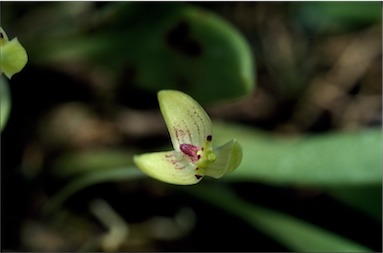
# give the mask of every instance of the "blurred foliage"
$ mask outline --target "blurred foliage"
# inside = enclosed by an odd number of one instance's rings
[[[9,81],[9,93],[4,80],[0,78],[1,92],[3,218],[2,249],[15,251],[251,251],[381,251],[382,191],[382,140],[381,125],[382,41],[381,6],[380,2],[212,3],[57,2],[51,3],[1,2],[2,25],[10,37],[17,37],[28,52],[29,62],[24,70]],[[156,91],[168,88],[183,90],[204,105],[212,119],[215,146],[230,138],[236,138],[243,148],[243,161],[236,171],[220,180],[208,179],[195,186],[184,188],[171,186],[145,177],[132,163],[133,154],[162,150],[169,142],[165,124],[158,110]],[[4,128],[4,122],[12,99],[12,111]]]
[[[230,178],[237,180],[257,180],[273,184],[286,184],[320,186],[340,186],[380,184],[382,176],[382,162],[380,158],[382,151],[382,134],[380,129],[371,129],[355,133],[332,133],[308,136],[282,138],[236,125],[232,126],[225,124],[215,124],[216,140],[223,141],[225,136],[235,136],[238,142],[242,145],[244,152],[241,168],[235,171]],[[369,149],[368,153],[364,152]]]
[[[10,113],[11,107],[11,98],[8,85],[8,81],[2,76],[0,76],[0,130],[2,130],[5,126],[7,122]]]
[[[317,227],[284,214],[263,208],[255,206],[242,200],[227,189],[220,187],[208,187],[200,187],[190,190],[190,194],[198,196],[211,204],[217,205],[222,208],[245,220],[256,228],[261,230],[266,234],[274,238],[284,244],[289,248],[295,251],[318,251],[341,252],[363,252],[370,251],[370,249]]]
[[[213,13],[200,8],[182,4],[167,4],[121,3],[108,6],[99,11],[88,13],[92,7],[92,3],[78,2],[76,3],[62,3],[51,5],[44,11],[51,13],[57,12],[60,16],[54,19],[77,18],[82,18],[85,28],[65,22],[61,22],[52,29],[59,31],[51,34],[52,26],[47,19],[45,25],[29,24],[31,26],[40,26],[35,30],[23,34],[25,42],[34,61],[43,64],[58,64],[70,61],[80,64],[97,64],[109,73],[113,71],[107,80],[113,84],[113,79],[127,71],[131,84],[155,92],[161,89],[178,89],[186,92],[202,102],[221,100],[241,96],[253,90],[254,86],[254,68],[249,45],[240,33],[232,26]],[[220,83],[219,89],[213,84]],[[83,18],[83,12],[88,14]],[[40,43],[35,43],[37,37]]]
[[[125,167],[133,165],[132,158],[132,154],[129,154],[129,151],[125,150],[116,150],[108,149],[106,150],[91,150],[82,152],[70,153],[65,154],[58,158],[52,166],[52,172],[56,175],[54,176],[63,177],[77,176],[80,174],[96,171],[111,167]]]
[[[374,2],[356,2],[358,1],[346,3],[338,2],[329,3],[325,2],[305,3],[298,5],[293,9],[293,13],[297,14],[299,19],[301,19],[301,23],[313,32],[320,33],[338,33],[353,30],[376,23],[381,22],[381,7],[380,3]]]

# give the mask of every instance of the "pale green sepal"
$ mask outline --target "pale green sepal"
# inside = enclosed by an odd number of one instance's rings
[[[17,38],[13,38],[10,42],[5,44],[1,46],[0,55],[0,66],[1,72],[2,72],[10,79],[15,74],[21,71],[27,63],[28,59],[26,51],[23,47],[19,42]]]
[[[134,161],[138,168],[148,175],[158,180],[172,184],[185,185],[190,185],[198,183],[202,178],[197,179],[196,175],[195,177],[196,166],[189,162],[184,158],[183,154],[177,151],[170,151],[166,152],[161,152],[151,153],[139,155],[134,156]]]
[[[205,170],[205,175],[210,176],[215,178],[219,178],[226,174],[235,170],[239,165],[242,159],[242,149],[239,143],[235,139],[213,150],[216,156],[215,162],[208,166]]]
[[[174,149],[178,151],[180,150],[180,144],[191,144],[197,146],[201,146],[206,140],[207,136],[212,135],[212,124],[208,115],[202,107],[192,98],[188,95],[182,92],[174,90],[163,90],[158,93],[158,97],[160,108],[168,129]]]

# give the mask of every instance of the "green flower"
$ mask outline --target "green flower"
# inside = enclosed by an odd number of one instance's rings
[[[28,59],[26,51],[23,47],[19,42],[17,38],[15,38],[9,41],[8,37],[4,30],[0,26],[0,76],[2,72],[10,79],[15,74],[21,71],[27,63]]]
[[[222,146],[215,148],[211,145],[214,139],[211,120],[203,108],[191,97],[179,91],[171,90],[163,90],[158,93],[159,105],[170,135],[174,150],[170,151],[144,154],[134,156],[134,163],[144,172],[150,176],[157,179],[168,183],[186,185],[195,184],[202,180],[203,176],[207,175],[215,178],[219,178],[237,168],[241,161],[242,157],[242,151],[241,147],[235,139],[230,141]]]

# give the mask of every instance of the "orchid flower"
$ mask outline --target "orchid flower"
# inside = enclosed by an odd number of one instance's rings
[[[21,71],[27,63],[28,59],[26,51],[23,47],[19,42],[17,38],[15,38],[9,41],[8,37],[4,30],[0,26],[0,76],[2,72],[10,79],[15,74]]]
[[[212,145],[214,138],[212,130],[212,123],[208,115],[202,107],[192,98],[188,95],[179,91],[173,90],[162,90],[158,94],[160,109],[168,129],[174,150],[170,151],[150,153],[138,155],[134,157],[135,164],[144,172],[148,175],[161,181],[173,184],[188,185],[195,184],[202,180],[205,175],[210,177],[219,178],[237,168],[241,161],[242,157],[242,148],[235,139],[215,149]]]

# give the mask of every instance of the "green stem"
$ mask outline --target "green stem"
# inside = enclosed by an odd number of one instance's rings
[[[113,182],[130,180],[145,177],[147,176],[135,167],[124,167],[122,168],[118,168],[107,170],[99,171],[88,173],[83,176],[78,178],[71,182],[49,200],[43,208],[43,212],[49,213],[61,206],[63,202],[67,199],[73,194],[84,188],[97,183]]]

